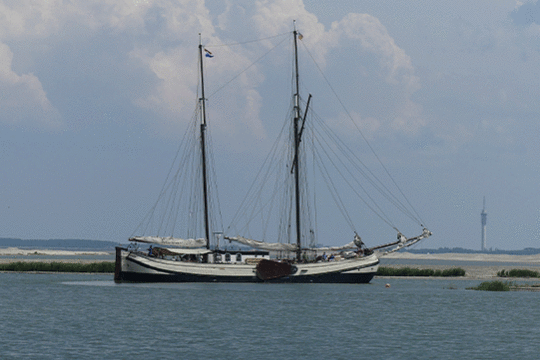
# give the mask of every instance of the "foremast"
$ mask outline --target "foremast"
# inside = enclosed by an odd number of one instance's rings
[[[298,56],[297,41],[298,33],[295,27],[293,32],[294,36],[295,82],[294,107],[294,160],[293,166],[295,177],[294,176],[295,186],[295,201],[296,223],[296,231],[297,249],[296,251],[297,261],[300,262],[302,253],[301,246],[301,230],[300,197],[300,182],[299,165],[300,159],[299,155],[300,139],[299,123],[300,119],[299,83],[298,60]]]
[[[205,141],[206,123],[205,100],[204,83],[203,58],[203,47],[201,42],[200,33],[199,36],[200,39],[199,44],[199,54],[201,86],[201,97],[199,100],[201,104],[201,115],[200,134],[201,150],[202,172],[204,211],[204,222],[206,242],[206,248],[209,249],[210,247],[209,215],[208,200],[207,169],[206,158],[206,148]]]

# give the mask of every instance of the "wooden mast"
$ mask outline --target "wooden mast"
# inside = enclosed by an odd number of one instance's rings
[[[206,159],[205,138],[206,124],[205,101],[204,85],[203,62],[203,47],[201,41],[201,37],[199,33],[200,40],[199,47],[200,66],[201,86],[201,123],[200,127],[201,139],[202,170],[203,184],[204,212],[204,220],[206,240],[206,248],[209,250],[210,246],[209,217],[208,200],[207,171],[206,166]]]
[[[299,88],[298,60],[297,45],[297,39],[298,33],[295,26],[293,34],[294,34],[295,64],[295,83],[296,87],[294,97],[294,107],[295,111],[294,120],[294,137],[295,141],[294,148],[294,158],[297,160],[294,162],[295,184],[295,198],[296,220],[296,224],[297,252],[296,250],[297,261],[300,262],[302,253],[301,246],[301,230],[300,207],[300,183],[299,164],[300,160],[299,155],[300,137],[298,123],[300,120]]]

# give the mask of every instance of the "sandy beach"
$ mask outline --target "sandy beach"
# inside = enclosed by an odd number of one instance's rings
[[[108,256],[112,254],[111,252],[101,251],[76,251],[58,250],[36,249],[23,249],[12,247],[7,248],[0,248],[0,263],[6,263],[22,261],[23,262],[59,262],[82,263],[90,263],[102,261],[95,259],[95,256]],[[57,257],[66,256],[70,258],[58,259]]]
[[[497,255],[489,254],[458,254],[454,253],[434,254],[416,254],[405,252],[395,253],[384,256],[385,258],[392,259],[405,259],[428,260],[462,261],[487,262],[496,262],[505,263],[509,262],[514,263],[527,263],[540,266],[540,254],[534,255],[505,255],[495,254]]]
[[[540,254],[536,255],[529,255],[475,254],[458,254],[454,253],[436,254],[414,254],[406,252],[389,254],[384,258],[399,260],[399,259],[418,260],[418,263],[413,264],[409,261],[410,264],[405,265],[397,263],[395,264],[385,264],[382,266],[399,268],[404,267],[419,268],[440,269],[442,270],[457,267],[464,269],[467,275],[461,279],[479,279],[484,280],[497,279],[497,273],[502,270],[521,269],[526,269],[540,272]],[[449,261],[450,265],[426,265],[423,261],[436,261],[439,260]],[[465,265],[461,262],[483,262],[487,265]],[[452,260],[457,263],[451,264]]]
[[[466,276],[459,279],[497,279],[497,273],[501,270],[510,270],[516,268],[534,270],[540,272],[540,254],[536,255],[504,255],[482,254],[458,254],[454,253],[436,254],[415,254],[405,252],[401,253],[395,253],[385,256],[386,262],[381,266],[398,268],[407,267],[425,269],[440,269],[442,270],[457,267],[463,268],[466,272]],[[5,263],[18,261],[33,262],[50,262],[54,261],[63,262],[68,262],[89,263],[99,261],[92,257],[97,256],[109,256],[113,253],[104,251],[78,251],[56,250],[32,249],[22,249],[10,247],[11,248],[0,248],[0,263]],[[442,260],[448,262],[448,265],[436,265],[428,264],[428,262]],[[463,262],[483,262],[487,265],[463,265]],[[409,260],[407,265],[398,262],[402,259]],[[59,256],[65,256],[70,258],[58,259]],[[390,260],[396,260],[395,264]],[[413,261],[418,259],[418,263]],[[455,264],[451,263],[455,260]]]
[[[104,256],[112,254],[105,251],[76,251],[58,250],[34,249],[36,250],[28,249],[21,249],[13,247],[7,248],[0,248],[0,256],[30,256],[34,255],[49,256],[81,256],[85,255],[94,256]]]

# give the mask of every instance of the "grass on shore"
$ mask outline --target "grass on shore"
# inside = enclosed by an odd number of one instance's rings
[[[499,277],[509,277],[530,278],[536,278],[540,277],[538,271],[531,270],[525,269],[514,269],[507,271],[503,269],[497,273],[498,278]]]
[[[493,291],[510,291],[512,286],[514,286],[513,284],[505,281],[495,280],[497,281],[487,281],[483,282],[477,286],[468,288],[466,289],[470,290]]]
[[[102,261],[104,262],[84,263],[45,262],[16,262],[0,264],[0,271],[29,272],[66,272],[89,273],[113,273],[115,268],[115,263],[108,261]]]
[[[540,284],[519,284],[509,281],[494,280],[496,281],[489,281],[483,282],[476,287],[472,287],[466,289],[468,290],[496,291],[529,291],[540,292]]]
[[[378,276],[407,276],[412,277],[416,276],[429,277],[458,277],[465,276],[466,273],[464,269],[460,268],[454,268],[442,270],[424,269],[412,268],[408,267],[400,268],[383,267],[379,267],[379,268],[376,274]]]

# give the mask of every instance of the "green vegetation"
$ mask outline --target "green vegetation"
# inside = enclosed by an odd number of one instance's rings
[[[479,285],[476,287],[472,287],[466,289],[472,290],[491,291],[510,291],[513,284],[511,283],[497,280],[495,281],[489,281],[483,282]]]
[[[49,262],[16,262],[0,264],[0,271],[31,272],[67,272],[90,273],[113,273],[115,268],[115,263],[108,261],[102,261],[104,262],[84,263]]]
[[[495,291],[532,291],[536,292],[540,291],[540,284],[517,284],[512,282],[496,280],[494,281],[489,281],[483,282],[476,287],[472,287],[466,289],[470,290]]]
[[[540,275],[538,271],[536,271],[525,269],[514,269],[507,271],[503,269],[497,273],[498,278],[499,277],[509,277],[530,278],[536,278],[540,277],[539,275]]]
[[[465,270],[460,268],[454,268],[442,270],[425,269],[411,268],[407,267],[401,268],[379,267],[376,275],[381,276],[415,276],[438,277],[454,277],[465,276]]]

